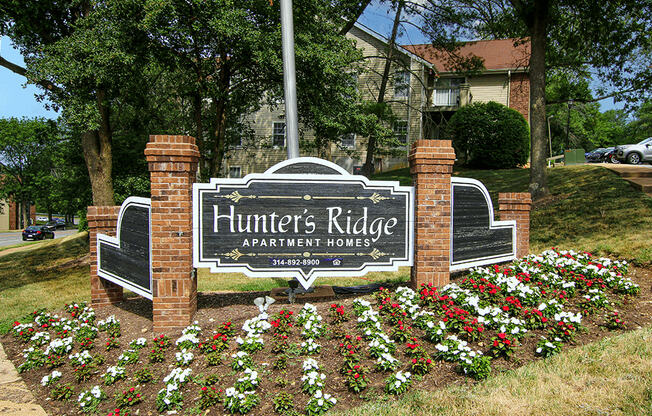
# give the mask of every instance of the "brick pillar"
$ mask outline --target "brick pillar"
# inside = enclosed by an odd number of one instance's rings
[[[411,275],[411,283],[414,288],[418,288],[424,283],[429,283],[440,287],[450,282],[450,253],[451,243],[450,239],[451,213],[451,180],[452,168],[455,158],[455,153],[450,140],[418,140],[413,143],[409,156],[410,168],[415,189],[415,245],[414,264]]]
[[[120,206],[89,206],[87,210],[87,218],[89,231],[90,251],[91,302],[93,307],[97,307],[115,303],[123,300],[123,287],[102,278],[97,275],[97,234],[100,233],[112,236],[116,236],[117,230],[117,222]]]
[[[152,135],[145,151],[151,178],[151,218],[153,318],[155,331],[168,331],[185,327],[192,322],[197,308],[197,290],[196,279],[192,272],[192,185],[195,180],[198,165],[199,153],[194,137],[182,136]]]
[[[517,257],[523,257],[529,254],[530,216],[532,201],[530,193],[499,193],[498,199],[500,220],[516,220],[517,246]]]
[[[17,203],[12,201],[13,202],[9,202],[9,229],[11,230],[15,230],[19,229],[19,225],[20,223],[18,218],[17,207]]]

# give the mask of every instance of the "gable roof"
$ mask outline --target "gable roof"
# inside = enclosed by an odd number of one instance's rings
[[[395,48],[400,52],[417,61],[429,68],[432,68],[432,63],[428,61],[421,56],[414,53],[414,51],[409,49],[404,46],[399,45],[395,43]],[[354,28],[355,28],[361,31],[387,45],[390,40],[372,29],[358,22],[354,23]]]
[[[525,71],[528,65],[531,47],[529,40],[523,43],[519,42],[517,46],[514,45],[517,39],[499,39],[495,40],[482,40],[469,42],[462,46],[459,52],[460,56],[467,57],[474,55],[484,59],[484,66],[486,71]],[[421,57],[430,63],[440,72],[452,72],[445,59],[441,56],[437,56],[436,51],[432,44],[418,44],[414,45],[403,45],[404,48]]]

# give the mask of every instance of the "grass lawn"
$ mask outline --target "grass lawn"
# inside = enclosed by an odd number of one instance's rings
[[[602,167],[584,165],[549,169],[549,185],[551,196],[533,207],[531,223],[530,252],[539,252],[551,247],[580,250],[627,259],[640,264],[652,263],[652,246],[650,242],[652,227],[652,199],[634,188],[627,182],[614,173]],[[484,183],[490,193],[496,210],[498,192],[527,192],[530,171],[526,169],[492,170],[475,170],[455,168],[454,176],[474,178]],[[398,180],[405,185],[412,184],[408,168],[376,176],[378,180]]]

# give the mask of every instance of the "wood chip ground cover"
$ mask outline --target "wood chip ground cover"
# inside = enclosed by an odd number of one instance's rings
[[[537,352],[543,335],[554,341],[549,331],[564,321],[572,326],[570,339],[560,343],[562,349],[588,343],[620,331],[648,325],[652,317],[651,271],[604,259],[590,258],[581,253],[548,252],[511,265],[480,269],[455,279],[449,287],[417,293],[405,288],[392,287],[383,292],[359,298],[349,297],[308,305],[273,303],[263,314],[254,301],[261,293],[231,294],[200,294],[196,325],[186,329],[186,334],[169,334],[170,346],[158,352],[159,335],[151,332],[151,304],[145,299],[128,300],[118,305],[84,313],[82,305],[53,313],[39,312],[2,338],[8,355],[18,368],[25,368],[21,375],[49,414],[81,414],[78,396],[98,385],[106,398],[100,401],[96,413],[105,415],[119,407],[122,413],[157,414],[176,409],[172,402],[180,397],[183,404],[178,413],[227,414],[239,406],[235,396],[225,404],[225,393],[237,387],[255,392],[245,396],[257,403],[248,414],[268,415],[283,404],[298,414],[306,414],[307,405],[316,413],[328,406],[327,394],[338,400],[333,408],[342,411],[370,400],[392,400],[385,388],[391,376],[394,386],[400,385],[409,371],[408,389],[434,390],[452,383],[462,385],[477,382],[462,371],[460,354],[472,363],[479,357],[488,357],[493,375],[542,358]],[[49,368],[43,357],[48,347],[72,336],[71,349],[60,358],[60,365]],[[179,383],[166,409],[162,390],[172,383],[163,381],[178,367],[190,370],[186,383]],[[316,380],[323,384],[321,395],[308,385],[311,395],[303,391],[308,379],[316,377],[304,364],[314,359],[319,367]],[[124,362],[124,377],[107,386],[104,381],[109,367],[119,367],[120,356]],[[121,336],[114,339],[120,346],[106,351],[112,317],[119,321]],[[186,350],[194,355],[187,367],[177,364],[177,356],[184,358],[178,344],[204,344]],[[384,347],[401,364],[392,367],[389,357],[382,360],[391,371],[377,371],[378,358]],[[56,385],[71,385],[73,392],[67,401],[52,399]],[[251,362],[234,368],[232,356],[244,348],[250,349]],[[143,337],[147,345],[133,353],[128,352],[129,345]],[[49,386],[42,386],[43,377],[61,372],[61,377]],[[137,371],[142,375],[150,371],[153,381],[137,383],[134,378]],[[87,355],[81,343],[95,336]],[[213,343],[219,351],[226,336],[226,348],[218,353],[210,353]],[[153,348],[162,362],[150,363]],[[310,346],[319,345],[317,354],[307,354]],[[264,341],[263,349],[255,351],[258,337]],[[87,372],[84,381],[77,382],[79,372]],[[232,334],[222,326],[231,321]],[[557,301],[562,308],[552,313]],[[283,360],[285,356],[286,368],[278,368]],[[566,337],[563,330],[556,335]],[[255,372],[254,382],[248,378]]]

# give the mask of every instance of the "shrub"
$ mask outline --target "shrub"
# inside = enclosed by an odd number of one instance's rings
[[[529,129],[526,121],[521,114],[516,111],[496,102],[476,103],[461,108],[454,114],[449,123],[446,131],[448,136],[451,137],[458,159],[470,166],[483,169],[502,169],[513,168],[526,163],[529,155]]]

